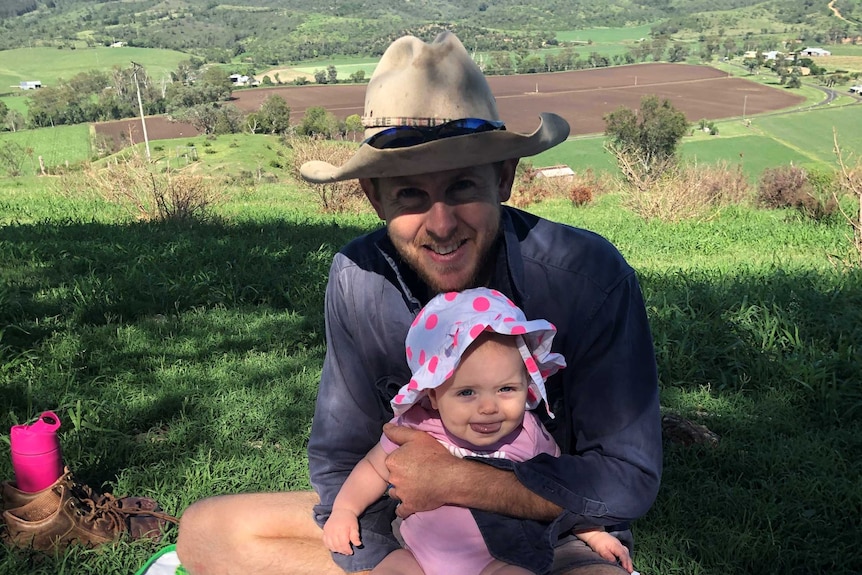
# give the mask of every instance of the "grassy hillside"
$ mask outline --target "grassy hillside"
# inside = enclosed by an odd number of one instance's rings
[[[57,195],[48,178],[0,179],[0,322],[0,441],[9,441],[5,430],[47,409],[55,409],[63,423],[60,435],[65,460],[82,482],[117,493],[154,497],[167,512],[178,515],[194,500],[214,494],[309,488],[306,447],[324,352],[323,291],[332,255],[349,240],[381,225],[371,212],[324,217],[307,191],[290,184],[230,187],[216,221],[183,225],[139,221],[88,195]],[[841,221],[814,222],[785,211],[727,209],[709,219],[676,223],[641,220],[609,195],[578,209],[561,200],[533,206],[530,211],[600,233],[614,242],[639,273],[656,347],[663,409],[707,426],[721,438],[716,445],[684,445],[666,440],[662,486],[652,510],[633,525],[638,543],[635,565],[641,572],[658,575],[733,575],[787,573],[854,574],[858,526],[862,395],[857,381],[862,365],[862,273],[840,265],[851,249]],[[53,556],[4,549],[0,556],[0,575],[130,575],[164,543],[122,541],[93,550],[75,547]],[[0,458],[0,478],[13,478],[10,458]]]
[[[724,161],[731,165],[740,165],[751,180],[756,180],[764,168],[787,164],[835,166],[836,159],[833,152],[833,126],[837,127],[839,142],[845,152],[859,154],[862,149],[862,135],[852,128],[858,120],[860,105],[751,118],[751,124],[747,127],[739,120],[718,121],[719,135],[711,136],[699,132],[683,138],[681,153],[684,158],[706,164]],[[168,155],[178,145],[195,145],[198,149],[200,161],[212,164],[227,161],[226,170],[254,170],[261,165],[265,169],[273,162],[285,165],[285,160],[277,155],[282,146],[274,139],[259,135],[235,134],[209,140],[205,137],[158,141],[150,143],[157,154]],[[0,144],[12,141],[33,152],[23,161],[28,173],[34,173],[38,168],[37,156],[42,155],[47,166],[78,162],[90,158],[89,131],[86,126],[63,126],[10,133],[0,133]],[[529,160],[536,166],[567,164],[579,171],[590,168],[597,172],[617,173],[613,158],[603,150],[603,137],[598,136],[572,139]],[[248,142],[244,146],[231,146],[231,142]]]
[[[67,80],[78,73],[93,70],[109,70],[115,66],[128,68],[133,61],[143,65],[152,79],[158,82],[165,78],[170,82],[170,72],[176,69],[180,61],[189,59],[189,55],[172,50],[136,48],[132,47],[108,48],[99,46],[91,48],[61,49],[43,47],[21,48],[0,52],[0,93],[19,94],[18,86],[21,81],[38,80],[45,86],[53,85],[60,77]]]

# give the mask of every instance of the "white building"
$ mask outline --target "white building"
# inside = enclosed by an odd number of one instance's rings
[[[827,50],[819,48],[814,47],[810,47],[799,51],[799,55],[804,57],[807,56],[819,57],[820,56],[830,56],[831,52]]]

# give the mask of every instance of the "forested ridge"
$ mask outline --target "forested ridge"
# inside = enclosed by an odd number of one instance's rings
[[[121,41],[134,46],[172,49],[191,53],[210,61],[225,61],[247,52],[260,67],[335,55],[379,55],[393,38],[408,32],[428,37],[442,27],[458,26],[461,37],[474,50],[502,49],[504,42],[513,49],[534,48],[553,41],[555,31],[603,26],[612,27],[670,21],[679,27],[699,27],[698,13],[727,11],[758,5],[765,6],[781,23],[810,25],[827,13],[826,0],[773,0],[766,2],[751,0],[437,0],[233,0],[229,3],[211,0],[5,0],[0,7],[0,50],[35,45],[70,47],[83,40],[92,45]],[[859,0],[840,0],[839,5],[850,13]]]

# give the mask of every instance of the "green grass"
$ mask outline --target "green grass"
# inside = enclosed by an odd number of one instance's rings
[[[790,164],[837,168],[837,159],[833,152],[832,127],[836,127],[840,144],[847,157],[858,157],[862,147],[862,137],[853,127],[860,112],[857,106],[845,106],[784,114],[749,117],[752,125],[746,126],[738,119],[717,121],[718,135],[712,136],[695,130],[694,136],[684,136],[680,149],[681,157],[702,164],[713,164],[723,160],[732,166],[739,165],[752,181],[756,180],[765,168]],[[578,172],[590,168],[597,172],[618,173],[614,160],[603,148],[603,136],[596,136],[574,138],[530,160],[536,167],[560,164],[567,164]]]
[[[213,175],[227,177],[237,177],[244,171],[250,174],[272,172],[281,173],[288,165],[284,155],[284,150],[275,136],[240,133],[217,136],[209,136],[203,135],[187,138],[150,141],[152,160],[162,163],[169,163],[172,168],[180,168],[190,165],[185,156],[189,147],[195,148],[199,162],[206,165],[206,170]],[[138,149],[143,152],[143,146],[139,144]]]
[[[615,43],[634,42],[649,37],[652,24],[641,25],[641,26],[621,28],[588,28],[576,30],[555,31],[556,38],[560,41],[571,42],[584,42],[591,41],[596,44],[608,44]]]
[[[616,165],[611,155],[605,151],[603,146],[604,138],[600,137],[579,138],[571,139],[559,145],[528,160],[536,167],[564,164],[568,165],[578,172],[590,168],[597,172],[611,172],[616,173]]]
[[[714,164],[725,160],[729,166],[740,165],[745,173],[754,181],[765,168],[793,163],[797,165],[814,164],[819,163],[819,159],[784,145],[770,137],[754,135],[727,137],[716,136],[710,139],[684,143],[681,149],[682,158],[702,164]]]
[[[17,95],[4,96],[0,96],[0,101],[4,102],[10,110],[15,110],[22,114],[26,118],[28,107],[28,101],[25,95],[15,94]]]
[[[78,73],[93,70],[109,70],[116,65],[125,68],[131,67],[131,60],[143,65],[150,77],[159,82],[164,77],[169,77],[170,72],[175,69],[180,61],[189,59],[189,55],[171,50],[129,47],[109,48],[100,46],[93,48],[81,48],[73,50],[42,47],[24,48],[3,51],[3,64],[0,64],[0,93],[17,93],[21,91],[17,87],[21,81],[38,80],[45,86],[54,85],[60,78],[68,80]]]
[[[784,117],[766,117],[755,120],[754,126],[776,140],[796,149],[804,150],[806,154],[811,155],[824,162],[834,162],[833,127],[837,133],[839,144],[847,151],[859,153],[862,149],[862,133],[859,129],[859,118],[862,113],[862,107],[855,106],[848,108],[817,110],[795,114],[789,123]]]
[[[0,132],[0,146],[7,142],[12,142],[27,151],[27,157],[22,160],[22,169],[31,174],[39,172],[39,155],[43,158],[46,167],[61,165],[66,163],[75,164],[89,159],[91,154],[89,140],[89,125],[85,124],[66,126],[58,126],[51,128],[27,129],[12,133],[8,132]]]
[[[323,353],[323,291],[331,257],[347,241],[380,225],[371,211],[338,216],[319,215],[314,195],[275,169],[279,182],[232,187],[214,222],[185,225],[136,222],[120,210],[89,197],[69,197],[44,178],[0,179],[0,440],[9,440],[4,430],[49,408],[57,411],[64,423],[61,437],[65,457],[80,479],[94,486],[156,498],[167,511],[177,514],[197,498],[219,493],[309,488],[305,451]],[[654,508],[634,525],[639,547],[635,565],[641,572],[658,574],[853,573],[858,527],[862,397],[857,378],[862,368],[862,271],[842,266],[852,250],[842,221],[811,222],[792,212],[732,208],[705,220],[672,224],[642,220],[623,207],[618,196],[609,195],[579,209],[557,200],[530,207],[537,214],[599,232],[614,242],[639,273],[656,344],[663,408],[706,425],[722,437],[717,447],[666,445],[663,485]],[[55,558],[1,548],[0,575],[72,573],[128,575],[158,549],[158,543],[118,543],[92,552],[75,548]],[[253,171],[256,157],[282,159],[272,138],[193,139],[201,154],[196,171]],[[564,146],[589,149],[579,157],[587,166],[600,152],[600,140],[576,140]],[[10,458],[0,458],[0,479],[12,477]]]

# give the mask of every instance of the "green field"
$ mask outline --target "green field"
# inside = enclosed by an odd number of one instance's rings
[[[681,153],[683,157],[702,164],[724,161],[731,165],[741,165],[750,179],[756,180],[764,168],[792,163],[810,166],[818,164],[836,166],[836,158],[833,152],[832,127],[837,127],[840,144],[845,153],[859,155],[862,151],[862,133],[852,129],[861,108],[853,107],[827,108],[774,116],[754,117],[748,128],[738,120],[718,121],[719,135],[711,136],[698,132],[683,139]],[[35,153],[25,161],[32,174],[38,168],[37,156],[42,155],[47,166],[78,162],[90,158],[89,133],[86,126],[61,126],[13,133],[0,133],[0,142],[13,141]],[[591,167],[594,171],[616,173],[616,167],[612,157],[603,148],[603,137],[597,136],[572,139],[530,160],[536,166],[567,164],[580,172]],[[262,163],[265,168],[270,161],[281,162],[274,154],[275,143],[271,143],[259,156],[248,155],[249,170]],[[218,149],[232,138],[242,140],[249,138],[259,141],[263,136],[234,135],[221,137],[218,142],[211,144],[213,150]],[[172,140],[153,145],[168,149],[175,147]],[[196,139],[199,151],[203,149],[204,137]]]
[[[555,31],[556,37],[559,41],[572,42],[591,42],[595,44],[609,44],[616,43],[635,42],[643,38],[648,38],[650,34],[650,30],[653,24],[646,24],[637,27],[615,28],[588,28],[577,30],[573,30]]]
[[[153,80],[159,82],[163,79],[170,79],[170,72],[176,69],[178,62],[191,58],[188,54],[171,50],[128,47],[110,48],[100,46],[95,48],[61,49],[41,47],[15,49],[0,52],[0,93],[18,93],[20,81],[40,80],[44,86],[51,86],[60,78],[69,79],[78,73],[93,70],[109,70],[116,65],[127,69],[134,60],[143,66]]]
[[[729,166],[739,165],[752,181],[757,178],[764,169],[788,164],[809,165],[821,163],[812,157],[805,155],[766,136],[751,135],[747,136],[725,137],[718,136],[710,139],[693,142],[685,142],[681,149],[682,158],[700,164],[713,164],[724,160]]]
[[[74,164],[87,160],[91,157],[90,138],[90,128],[87,124],[68,126],[59,126],[47,128],[22,130],[14,133],[6,132],[0,133],[0,146],[9,141],[25,150],[27,155],[23,161],[22,168],[29,174],[39,173],[39,157],[41,156],[46,167],[63,165],[67,163]],[[5,175],[0,172],[0,178]]]
[[[839,143],[844,150],[858,154],[862,153],[862,106],[858,105],[847,108],[827,109],[793,114],[789,123],[784,116],[763,117],[753,122],[753,127],[782,143],[816,159],[825,162],[834,162],[835,158],[834,154],[833,127],[837,134]]]

